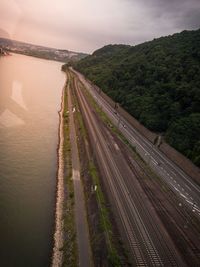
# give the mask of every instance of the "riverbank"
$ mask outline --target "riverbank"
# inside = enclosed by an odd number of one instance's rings
[[[81,172],[80,159],[77,140],[77,133],[75,125],[75,113],[77,112],[74,103],[72,96],[72,92],[74,89],[71,85],[70,89],[68,86],[68,106],[69,114],[70,136],[71,149],[72,165],[72,177],[74,189],[75,204],[74,209],[76,221],[76,230],[77,236],[78,250],[79,266],[82,267],[88,266],[93,266],[91,254],[90,242],[86,208],[85,198],[83,189],[83,185],[81,177]]]
[[[58,157],[58,161],[57,182],[57,190],[56,209],[55,224],[54,243],[53,252],[52,263],[52,267],[58,267],[62,266],[63,256],[63,252],[61,248],[63,247],[63,214],[64,192],[64,159],[63,155],[64,137],[63,123],[64,105],[64,96],[65,88],[63,88],[63,90],[61,100],[61,109],[59,112],[59,132],[58,151],[57,149]]]
[[[74,195],[74,190],[72,176],[72,163],[71,152],[69,121],[68,98],[68,92],[67,92],[70,82],[67,72],[66,74],[66,81],[65,85],[63,89],[62,100],[62,106],[60,114],[60,122],[59,131],[61,138],[62,142],[63,143],[59,142],[58,151],[62,152],[62,156],[60,159],[58,154],[58,160],[61,160],[63,167],[63,174],[62,189],[63,197],[61,206],[58,205],[59,197],[59,188],[57,185],[57,199],[56,208],[61,209],[62,216],[57,217],[57,209],[56,212],[56,224],[54,238],[54,244],[52,260],[52,267],[71,267],[78,266],[78,253],[75,222],[74,206],[75,202]],[[62,243],[56,245],[56,239],[59,238],[59,233],[62,238]],[[57,229],[60,229],[61,232],[58,231],[58,237],[56,234]],[[57,179],[57,183],[59,184],[59,179]]]

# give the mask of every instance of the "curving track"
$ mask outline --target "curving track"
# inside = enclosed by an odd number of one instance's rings
[[[147,199],[129,166],[119,148],[112,138],[110,134],[96,116],[83,92],[80,87],[76,77],[74,85],[83,116],[95,154],[98,164],[102,174],[104,184],[107,189],[108,195],[120,228],[122,233],[126,240],[133,260],[134,266],[185,266],[174,245],[156,214],[153,208]]]
[[[83,75],[76,71],[72,69],[72,70],[78,77],[97,102],[112,121],[119,129],[123,135],[124,135],[131,145],[135,146],[137,150],[140,155],[150,166],[163,180],[173,191],[176,195],[180,197],[183,202],[185,203],[198,219],[200,219],[200,186],[189,176],[172,161],[157,148],[154,146],[133,127],[129,124],[127,120],[120,115],[99,93],[99,89],[92,85],[85,79]],[[200,174],[198,176],[200,179]]]

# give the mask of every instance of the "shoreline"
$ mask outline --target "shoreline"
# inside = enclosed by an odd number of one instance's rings
[[[63,120],[64,104],[64,100],[65,84],[62,91],[61,102],[61,108],[59,112],[59,123],[58,140],[57,157],[58,161],[57,178],[56,195],[55,216],[54,228],[53,241],[53,247],[52,254],[51,267],[59,267],[62,265],[63,257],[63,253],[62,249],[64,241],[63,234],[63,215],[64,193],[64,164],[63,149],[64,141]]]

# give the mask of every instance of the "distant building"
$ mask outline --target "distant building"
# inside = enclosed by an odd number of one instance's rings
[[[1,46],[0,49],[0,56],[9,55],[9,53],[5,51],[4,50]]]

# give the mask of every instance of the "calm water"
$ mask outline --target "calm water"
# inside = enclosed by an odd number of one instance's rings
[[[53,239],[54,213],[56,190],[57,155],[56,153],[58,141],[58,126],[59,120],[58,111],[60,107],[62,87],[63,87],[65,78],[61,70],[61,63],[43,60],[14,54],[14,55],[0,58],[0,266],[5,267],[42,267],[49,266]]]

